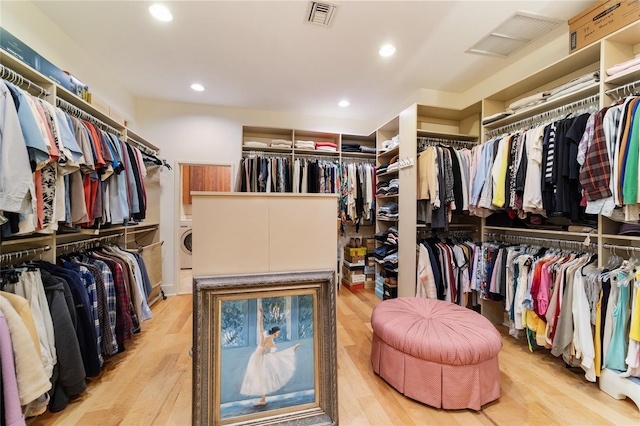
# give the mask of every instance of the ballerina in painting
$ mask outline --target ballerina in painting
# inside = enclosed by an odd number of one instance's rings
[[[280,334],[280,328],[275,326],[265,332],[263,325],[263,313],[262,308],[258,307],[259,344],[249,360],[243,382],[240,391],[241,395],[261,395],[260,399],[254,406],[266,405],[266,395],[280,389],[290,381],[295,371],[295,352],[300,344],[278,352],[274,341]]]

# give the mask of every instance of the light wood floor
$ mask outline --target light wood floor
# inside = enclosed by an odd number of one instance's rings
[[[370,289],[355,293],[341,289],[338,296],[338,350],[339,420],[342,425],[544,425],[561,424],[584,425],[640,425],[640,415],[636,406],[629,400],[618,401],[601,392],[595,384],[588,383],[581,374],[565,369],[564,364],[544,351],[531,354],[523,341],[517,341],[509,335],[503,336],[504,347],[500,354],[502,398],[486,406],[479,412],[465,410],[447,411],[432,408],[405,398],[373,373],[369,363],[371,340],[370,313],[378,301]],[[192,336],[192,299],[190,295],[169,297],[153,306],[154,319],[143,323],[143,332],[127,345],[127,351],[108,360],[106,369],[99,378],[91,383],[82,397],[70,403],[64,411],[54,414],[49,413],[28,421],[29,425],[189,425],[191,415],[191,359],[188,353]]]

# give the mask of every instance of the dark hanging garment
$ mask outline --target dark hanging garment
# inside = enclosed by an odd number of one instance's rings
[[[135,180],[135,184],[137,189],[137,193],[139,205],[139,213],[134,213],[132,217],[136,220],[144,220],[146,217],[146,205],[144,197],[144,191],[143,187],[142,180],[135,153],[130,145],[126,144],[128,154],[130,163],[133,170],[133,175]]]

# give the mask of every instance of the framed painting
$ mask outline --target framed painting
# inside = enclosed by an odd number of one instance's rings
[[[276,424],[299,425],[329,425],[338,423],[336,344],[336,324],[334,271],[275,273],[194,278],[194,331],[193,394],[192,415],[194,425],[249,425]]]

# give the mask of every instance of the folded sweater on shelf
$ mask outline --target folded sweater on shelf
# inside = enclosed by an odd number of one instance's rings
[[[337,144],[330,142],[316,142],[315,144],[316,148],[323,147],[331,147],[335,149],[337,149]]]
[[[639,58],[635,58],[625,62],[617,64],[612,67],[607,69],[605,73],[609,76],[612,76],[626,70],[636,66],[640,66],[640,56]]]
[[[264,142],[256,141],[246,141],[245,143],[244,141],[244,146],[248,147],[252,147],[261,148],[268,147],[268,144]]]
[[[289,140],[279,139],[274,139],[272,140],[271,141],[271,146],[284,147],[292,147],[293,143],[293,142]]]
[[[566,83],[554,88],[549,91],[549,96],[555,96],[562,92],[566,94],[568,89],[574,88],[576,86],[584,87],[586,83],[590,84],[599,81],[599,71],[593,71],[573,79]]]

